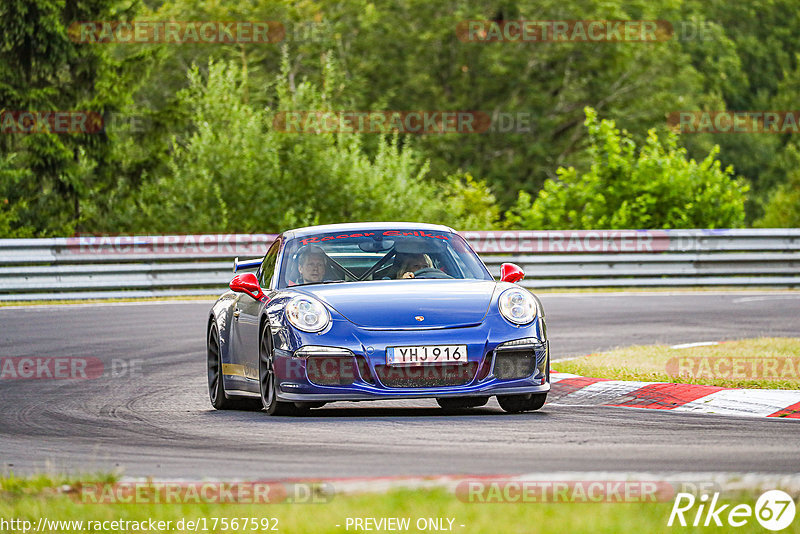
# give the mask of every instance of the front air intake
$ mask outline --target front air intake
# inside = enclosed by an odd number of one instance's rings
[[[495,352],[493,374],[496,378],[503,380],[522,379],[534,376],[547,357],[546,344],[541,342],[531,343],[526,340],[520,340],[499,346]]]
[[[325,386],[340,386],[351,385],[358,377],[358,373],[354,357],[352,356],[309,356],[307,359],[306,368],[308,379],[313,384]]]
[[[380,365],[375,367],[377,376],[381,383],[389,388],[424,388],[465,385],[472,381],[475,375],[478,365],[477,361],[464,364],[409,366],[394,366]]]
[[[508,351],[498,352],[495,357],[494,372],[495,377],[499,379],[518,379],[530,377],[535,371],[536,367],[536,359],[534,351],[530,350],[516,350],[514,351]]]

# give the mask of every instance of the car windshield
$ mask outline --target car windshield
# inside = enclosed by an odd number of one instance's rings
[[[285,246],[278,284],[279,288],[301,285],[341,282],[438,278],[443,279],[469,279],[492,280],[491,276],[478,258],[462,237],[454,233],[423,230],[364,230],[350,232],[324,233],[304,236],[290,240]]]

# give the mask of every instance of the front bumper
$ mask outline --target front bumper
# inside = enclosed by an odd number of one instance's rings
[[[309,402],[322,401],[326,402],[341,401],[388,400],[452,397],[479,397],[499,395],[505,395],[539,393],[544,393],[550,391],[550,384],[546,383],[538,386],[529,385],[517,387],[499,386],[480,389],[465,387],[452,387],[436,389],[432,388],[415,388],[411,390],[392,389],[391,391],[382,390],[366,391],[354,385],[339,392],[312,393],[308,392],[299,393],[280,391],[278,397],[281,401],[302,402]]]
[[[525,327],[516,327],[504,322],[490,326],[488,322],[474,327],[431,330],[372,330],[353,328],[352,324],[334,323],[329,331],[322,335],[310,335],[298,340],[295,346],[322,346],[343,348],[352,355],[340,352],[339,363],[330,365],[331,372],[347,375],[334,377],[325,384],[319,382],[319,365],[325,355],[298,357],[285,346],[281,348],[279,335],[274,355],[276,375],[278,379],[278,398],[283,401],[305,402],[483,396],[541,393],[549,391],[549,343],[545,340],[541,320]],[[397,387],[403,380],[395,381],[395,387],[391,387],[386,377],[389,372],[402,372],[397,368],[386,367],[386,348],[413,345],[450,345],[454,344],[467,345],[467,365],[459,372],[466,373],[457,384],[426,386],[420,375],[428,374],[433,368],[423,366],[400,368],[407,374],[406,381],[418,383],[413,387]],[[529,370],[515,375],[499,368],[499,353],[504,359],[510,349],[502,344],[518,339],[530,339],[531,343],[514,347],[513,351],[530,350],[532,355]],[[467,373],[467,366],[474,371]]]

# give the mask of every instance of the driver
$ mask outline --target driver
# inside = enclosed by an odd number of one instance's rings
[[[397,279],[407,279],[415,277],[414,272],[424,268],[431,268],[432,264],[428,256],[422,253],[416,254],[408,254],[402,261],[400,265],[400,269],[398,270]]]
[[[319,283],[323,281],[326,270],[327,260],[327,256],[323,249],[314,245],[309,245],[300,252],[298,259],[298,271],[300,274],[297,284]]]

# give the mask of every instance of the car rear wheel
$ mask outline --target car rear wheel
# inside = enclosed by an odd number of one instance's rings
[[[209,395],[212,406],[216,409],[221,410],[258,410],[262,407],[252,399],[242,398],[228,397],[224,389],[221,355],[219,339],[219,333],[216,324],[212,323],[208,333],[207,348],[207,363]]]
[[[447,397],[443,398],[437,398],[436,400],[440,407],[446,410],[456,410],[477,407],[483,406],[488,403],[489,397]]]
[[[532,411],[540,409],[545,403],[547,397],[547,393],[536,393],[534,394],[510,395],[497,397],[498,402],[503,410],[510,413],[517,413],[527,411]]]
[[[295,403],[278,401],[277,396],[277,380],[274,365],[274,354],[272,348],[271,335],[267,324],[262,330],[259,353],[259,369],[261,400],[263,407],[270,415],[279,416],[301,415],[309,411],[306,406],[298,407]]]

